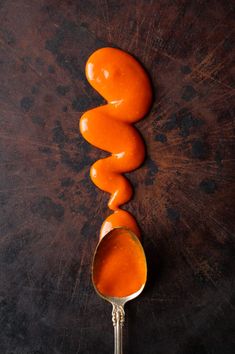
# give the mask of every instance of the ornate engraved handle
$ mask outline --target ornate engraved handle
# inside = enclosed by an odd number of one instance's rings
[[[123,306],[114,304],[113,303],[112,318],[114,329],[114,354],[123,354],[122,345],[122,329],[125,319],[125,314]]]

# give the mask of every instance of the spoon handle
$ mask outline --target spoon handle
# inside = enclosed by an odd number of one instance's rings
[[[113,324],[114,328],[114,354],[123,354],[122,345],[122,329],[124,322],[125,318],[125,314],[123,306],[115,304],[113,304],[112,317]]]

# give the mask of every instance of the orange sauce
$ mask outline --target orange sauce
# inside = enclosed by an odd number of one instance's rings
[[[93,281],[97,289],[102,296],[119,297],[125,297],[135,293],[143,287],[146,281],[147,268],[144,254],[138,240],[131,235],[126,229],[116,229],[112,232],[112,236],[106,235],[108,239],[101,242],[96,254],[94,266]]]
[[[86,77],[91,85],[107,102],[107,104],[90,110],[84,113],[80,120],[80,129],[81,133],[86,140],[93,145],[110,153],[111,155],[94,163],[90,171],[91,178],[94,184],[102,190],[111,194],[108,205],[110,209],[114,211],[104,222],[101,228],[100,237],[102,237],[112,229],[119,226],[127,228],[131,230],[138,236],[140,236],[140,232],[134,217],[126,211],[119,209],[121,205],[129,201],[133,193],[132,188],[129,182],[123,175],[123,173],[129,172],[140,166],[144,159],[145,155],[145,149],[143,141],[139,133],[131,124],[136,122],[145,116],[150,107],[152,96],[152,91],[150,81],[146,73],[138,61],[128,54],[118,49],[112,48],[102,48],[93,53],[88,60],[86,66]]]

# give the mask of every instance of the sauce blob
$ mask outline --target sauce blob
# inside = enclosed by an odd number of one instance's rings
[[[125,210],[120,209],[121,205],[129,201],[133,193],[132,188],[129,182],[122,174],[131,171],[142,165],[145,155],[145,148],[142,138],[139,133],[131,124],[136,122],[145,116],[149,110],[152,99],[152,91],[150,81],[145,71],[138,61],[128,54],[121,50],[114,48],[103,48],[94,52],[87,61],[86,68],[86,75],[87,79],[91,85],[107,102],[107,104],[90,110],[84,113],[80,120],[80,131],[84,138],[91,144],[112,154],[111,155],[94,163],[91,168],[90,173],[91,178],[94,184],[102,190],[111,194],[108,205],[110,209],[114,211],[104,222],[101,228],[100,235],[101,238],[114,228],[119,226],[127,228],[131,230],[138,236],[140,236],[140,231],[134,217]]]
[[[142,289],[146,282],[147,272],[146,259],[141,245],[138,239],[127,230],[121,228],[119,229],[115,229],[101,240],[96,253],[93,264],[93,281],[98,292],[105,297],[126,297],[135,293]]]

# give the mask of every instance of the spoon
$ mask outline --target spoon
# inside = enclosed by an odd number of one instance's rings
[[[136,235],[132,231],[121,227],[113,229],[100,240],[95,251],[92,268],[92,281],[95,289],[99,296],[112,304],[113,308],[112,313],[112,318],[114,329],[114,354],[122,354],[122,328],[124,324],[125,317],[124,306],[127,302],[137,297],[142,291],[145,285],[147,277],[147,267],[145,255],[142,245]]]

